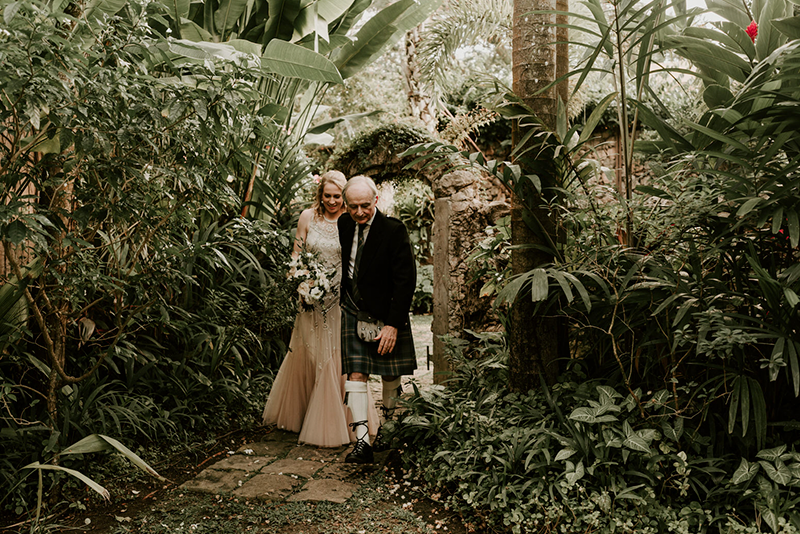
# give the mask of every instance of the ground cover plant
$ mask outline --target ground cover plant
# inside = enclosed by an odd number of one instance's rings
[[[786,444],[759,450],[750,461],[733,453],[714,455],[713,439],[674,414],[670,390],[628,392],[619,384],[613,388],[606,379],[590,379],[577,361],[554,386],[521,394],[508,392],[507,348],[501,334],[476,335],[478,341],[449,340],[454,376],[446,385],[417,391],[405,404],[407,410],[392,428],[392,438],[412,476],[427,481],[429,490],[457,510],[480,531],[517,532],[797,532],[797,517],[794,510],[800,455]]]

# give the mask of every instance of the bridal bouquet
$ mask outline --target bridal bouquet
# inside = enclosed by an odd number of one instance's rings
[[[316,305],[322,306],[327,297],[338,294],[338,289],[333,282],[336,272],[335,268],[326,268],[315,253],[304,248],[298,256],[292,259],[289,265],[289,279],[298,282],[298,292],[303,310],[308,311]]]

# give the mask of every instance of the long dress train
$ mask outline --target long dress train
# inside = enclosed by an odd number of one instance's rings
[[[298,442],[323,447],[339,447],[355,440],[355,436],[348,426],[351,419],[349,411],[343,403],[345,378],[342,374],[340,344],[341,313],[338,295],[332,295],[324,302],[309,311],[300,311],[297,316],[289,345],[289,350],[274,381],[263,415],[263,424],[275,424],[279,428],[299,433]],[[321,261],[331,270],[336,269],[336,276],[333,281],[334,287],[339,287],[341,280],[341,254],[336,223],[315,216],[310,222],[306,242],[308,248],[317,252]],[[375,434],[379,425],[379,416],[370,395],[368,420],[371,434]]]

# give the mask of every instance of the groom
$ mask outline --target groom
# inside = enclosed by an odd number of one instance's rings
[[[345,462],[365,464],[373,462],[373,450],[368,436],[367,415],[368,411],[367,380],[371,374],[381,375],[383,383],[383,407],[388,414],[394,409],[400,389],[401,375],[413,374],[416,364],[415,350],[409,320],[409,312],[416,285],[415,262],[407,231],[401,221],[384,215],[376,209],[378,195],[375,183],[367,176],[357,176],[350,179],[344,187],[343,194],[349,216],[343,215],[338,219],[339,237],[342,250],[342,346],[343,372],[349,376],[345,384],[347,404],[351,411],[357,440],[353,450],[345,458]],[[358,311],[366,312],[385,323],[373,342],[362,341],[356,334]]]

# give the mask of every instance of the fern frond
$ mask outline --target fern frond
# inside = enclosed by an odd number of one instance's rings
[[[423,31],[418,53],[421,83],[430,89],[432,95],[439,95],[446,86],[446,72],[456,64],[456,53],[459,48],[471,45],[488,44],[493,46],[510,44],[513,4],[512,0],[454,0],[449,5],[449,9],[440,12]]]
[[[480,108],[467,113],[455,115],[446,128],[440,133],[440,137],[446,142],[448,142],[461,149],[466,149],[465,141],[470,134],[476,131],[481,127],[494,122],[500,116],[495,112],[484,108]]]

